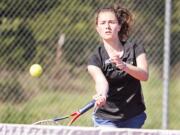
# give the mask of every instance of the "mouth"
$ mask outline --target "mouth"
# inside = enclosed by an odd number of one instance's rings
[[[105,34],[111,34],[113,32],[109,31],[106,31]]]

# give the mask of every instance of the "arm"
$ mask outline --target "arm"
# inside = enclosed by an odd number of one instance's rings
[[[99,107],[105,104],[108,91],[109,87],[108,83],[105,77],[100,68],[92,65],[89,65],[88,67],[88,71],[92,77],[95,82],[95,88],[97,93],[94,97],[96,100],[96,105]]]
[[[114,57],[113,60],[113,61],[119,69],[123,70],[135,78],[142,81],[147,81],[149,76],[148,69],[148,65],[146,57],[146,55],[147,54],[143,53],[141,54],[136,58],[137,66],[133,66],[133,65],[122,62],[122,60],[117,58],[118,57]]]
[[[135,78],[142,81],[147,81],[149,76],[148,69],[148,65],[146,57],[146,54],[144,53],[140,55],[136,58],[137,66],[137,67],[130,64],[128,64],[124,63],[126,64],[126,68],[124,68],[125,73],[126,72]]]

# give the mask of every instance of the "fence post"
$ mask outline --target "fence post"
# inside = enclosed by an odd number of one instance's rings
[[[171,25],[171,4],[172,4],[171,0],[166,0],[165,5],[165,19],[164,36],[164,53],[163,76],[163,108],[162,113],[163,111],[162,117],[163,115],[162,122],[162,127],[163,129],[167,129],[168,127],[168,121],[169,123],[168,118],[168,101],[169,83],[170,61],[170,37],[171,31],[170,33]]]

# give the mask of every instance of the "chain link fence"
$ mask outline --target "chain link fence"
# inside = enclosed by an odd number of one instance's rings
[[[130,38],[138,44],[144,45],[146,49],[148,57],[150,76],[148,82],[142,82],[144,95],[147,108],[146,112],[148,116],[144,128],[154,129],[162,127],[162,111],[163,79],[164,32],[165,4],[165,0],[138,0],[134,1],[130,0],[123,0],[119,1],[115,0],[54,0],[0,0],[0,7],[0,62],[0,123],[17,123],[30,124],[41,119],[45,119],[69,113],[81,107],[90,100],[95,92],[94,83],[86,69],[86,62],[88,57],[99,43],[99,38],[95,30],[94,16],[95,12],[99,7],[112,4],[116,2],[120,2],[133,12],[135,18],[135,22],[133,26],[132,33]],[[179,121],[180,117],[178,113],[180,93],[178,90],[180,87],[180,68],[179,70],[180,49],[178,39],[180,39],[180,0],[172,0],[171,37],[171,48],[169,102],[169,129],[179,129],[180,125]],[[37,79],[30,76],[29,71],[30,66],[35,63],[39,63],[43,68],[43,75]],[[92,126],[91,117],[91,111],[81,117],[75,124],[79,126]]]

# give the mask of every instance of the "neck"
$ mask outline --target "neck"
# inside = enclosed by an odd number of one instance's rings
[[[110,58],[114,56],[118,56],[117,55],[120,57],[122,57],[124,52],[122,43],[118,40],[110,40],[112,41],[103,40],[104,46]]]
[[[111,40],[112,41],[103,40],[103,41],[105,48],[109,50],[118,52],[123,50],[123,46],[121,42],[118,40],[113,40],[115,41]]]

